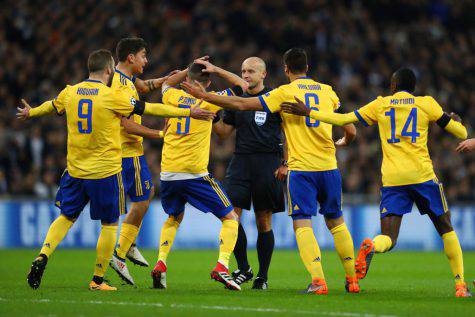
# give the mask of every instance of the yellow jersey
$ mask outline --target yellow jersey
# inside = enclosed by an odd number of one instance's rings
[[[436,178],[427,146],[429,123],[440,119],[443,114],[441,106],[430,96],[423,96],[417,97],[407,92],[401,91],[391,96],[380,97],[354,112],[358,119],[366,126],[377,123],[382,147],[383,159],[381,167],[383,186],[396,186],[421,183]]]
[[[121,154],[122,154],[120,137],[121,117],[130,115],[134,109],[135,100],[129,97],[124,91],[113,89],[96,80],[87,80],[72,86],[68,86],[62,90],[56,99],[51,101],[58,113],[66,113],[68,137],[67,144],[67,170],[72,177],[86,179],[101,179],[119,173],[122,169]]]
[[[143,137],[135,135],[128,134],[122,126],[121,129],[122,155],[122,157],[134,157],[143,155]],[[134,84],[136,78],[131,78],[120,71],[116,69],[113,78],[111,86],[113,89],[122,88],[126,91],[129,96],[139,100],[139,96]],[[135,123],[141,124],[142,118],[140,115],[134,114],[132,117]]]
[[[304,171],[323,171],[336,169],[337,165],[334,142],[332,136],[332,125],[305,117],[280,112],[282,119],[282,123],[288,147],[288,164],[289,170]],[[281,110],[280,105],[284,102],[295,102],[294,95],[304,102],[310,109],[324,111],[334,111],[338,109],[340,104],[339,99],[331,86],[316,82],[308,77],[301,77],[288,84],[279,87],[263,95],[258,97],[264,109],[268,112],[277,112]]]
[[[213,122],[194,119],[190,117],[180,117],[176,118],[169,118],[167,123],[162,154],[161,169],[162,172],[184,173],[197,174],[207,173],[210,153],[210,145]],[[181,90],[171,87],[167,87],[163,92],[163,103],[186,109],[196,106],[201,101]],[[223,108],[207,102],[201,102],[200,107],[215,113]],[[231,88],[217,94],[234,95]]]

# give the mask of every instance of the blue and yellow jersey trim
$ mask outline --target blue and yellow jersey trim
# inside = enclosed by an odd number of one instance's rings
[[[143,196],[143,190],[141,178],[141,169],[140,158],[138,157],[133,157],[133,161],[135,174],[135,188],[136,196]]]
[[[208,175],[207,175],[203,177],[203,178],[210,183],[211,186],[217,194],[223,203],[225,207],[227,207],[231,206],[231,204],[225,193],[222,190],[216,181]]]
[[[122,215],[126,213],[125,191],[124,188],[122,174],[120,171],[118,174],[116,174],[117,179],[119,188],[119,203],[120,215]]]

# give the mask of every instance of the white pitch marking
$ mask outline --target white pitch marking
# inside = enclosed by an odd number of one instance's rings
[[[395,315],[382,315],[363,313],[341,312],[336,311],[332,312],[300,310],[293,310],[274,308],[263,308],[234,306],[215,306],[205,305],[183,304],[168,304],[145,302],[133,302],[101,301],[97,300],[87,301],[62,300],[42,299],[10,299],[0,298],[0,301],[7,302],[20,302],[18,301],[37,303],[49,303],[72,304],[111,305],[136,306],[146,307],[169,308],[194,309],[227,311],[242,311],[262,313],[294,314],[306,315],[309,314],[315,315],[317,312],[319,315],[332,316],[357,317],[398,317]]]

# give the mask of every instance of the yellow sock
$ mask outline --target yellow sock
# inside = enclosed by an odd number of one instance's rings
[[[323,269],[321,263],[321,252],[311,227],[303,227],[297,229],[295,233],[298,247],[302,261],[313,279],[319,278],[324,279]]]
[[[222,264],[227,267],[229,267],[229,262],[230,256],[234,249],[237,240],[239,223],[234,220],[224,220],[222,223],[222,227],[219,236],[219,241],[220,241],[218,262]]]
[[[354,247],[352,238],[350,233],[345,223],[344,223],[335,227],[330,230],[333,236],[334,240],[335,248],[339,256],[344,268],[347,277],[352,277],[356,276],[355,270],[355,266]]]
[[[130,247],[135,240],[139,232],[139,228],[134,225],[126,223],[122,223],[122,226],[120,232],[118,244],[116,250],[117,255],[121,258],[124,259]]]
[[[392,245],[392,241],[390,237],[386,235],[379,235],[373,238],[374,248],[376,253],[382,253],[386,252],[390,249]]]
[[[97,256],[95,266],[94,275],[99,277],[103,277],[108,266],[113,253],[117,238],[118,225],[110,226],[105,226],[103,225],[98,239],[96,251],[97,251]]]
[[[137,234],[133,242],[132,243],[132,244],[136,244],[136,242],[138,234]],[[141,221],[139,228],[138,226],[138,231],[140,232],[142,224],[142,223]]]
[[[40,254],[44,254],[48,257],[53,253],[57,246],[64,238],[67,233],[73,224],[69,219],[62,215],[60,215],[50,226],[42,247],[40,253]]]
[[[178,227],[181,224],[172,218],[168,218],[163,225],[161,232],[158,259],[158,261],[163,261],[166,265],[166,261],[172,246]]]
[[[464,278],[463,259],[462,250],[457,236],[454,230],[449,232],[444,234],[443,233],[442,237],[444,245],[444,251],[449,261],[450,266],[455,279],[456,286],[458,284],[464,283]]]

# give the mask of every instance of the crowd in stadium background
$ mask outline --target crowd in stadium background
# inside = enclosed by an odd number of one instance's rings
[[[282,53],[290,47],[299,46],[306,48],[310,58],[310,76],[318,81],[331,84],[339,96],[344,110],[349,111],[370,101],[379,95],[389,95],[389,79],[392,72],[401,66],[413,67],[418,76],[417,95],[432,95],[446,110],[458,113],[469,128],[475,120],[475,108],[471,107],[475,100],[474,56],[475,30],[469,20],[474,8],[472,1],[401,1],[396,10],[390,1],[274,1],[270,0],[248,1],[156,1],[103,1],[87,0],[38,2],[26,1],[8,1],[0,12],[0,56],[5,63],[0,69],[2,81],[0,88],[0,177],[0,195],[14,196],[29,195],[45,198],[54,197],[60,176],[66,165],[66,131],[63,117],[47,117],[28,123],[15,120],[15,113],[21,97],[35,105],[56,95],[65,84],[78,82],[87,77],[86,58],[93,49],[104,48],[113,50],[119,39],[126,36],[141,36],[150,44],[149,63],[143,75],[143,79],[161,76],[174,69],[183,68],[197,56],[211,55],[213,63],[239,74],[241,61],[255,54],[265,60],[268,67],[267,86],[274,87],[286,82],[282,69]],[[365,129],[359,124],[357,141],[347,148],[338,150],[338,161],[343,177],[345,193],[370,195],[376,199],[380,185],[380,149],[376,128]],[[475,196],[475,159],[453,152],[458,141],[434,126],[429,145],[437,174],[444,183],[449,202],[471,202]],[[222,180],[234,147],[234,138],[223,140],[213,137],[210,172]],[[154,183],[159,185],[161,142],[145,141],[146,156],[155,179]],[[143,124],[156,128],[163,127],[163,121],[146,118]],[[160,92],[145,96],[146,100],[160,101]]]

